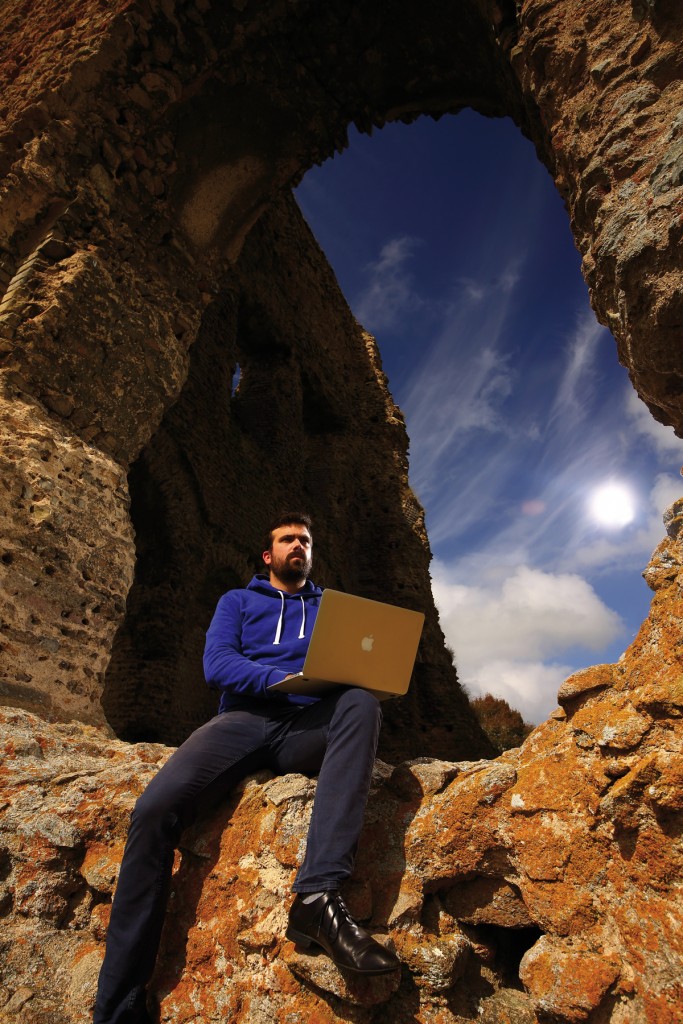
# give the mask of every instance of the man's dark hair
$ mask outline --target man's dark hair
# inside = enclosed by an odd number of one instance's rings
[[[280,527],[293,524],[300,525],[304,525],[312,536],[312,521],[311,516],[304,512],[296,512],[284,511],[277,516],[270,524],[264,537],[263,546],[262,551],[270,551],[272,547],[274,531]]]

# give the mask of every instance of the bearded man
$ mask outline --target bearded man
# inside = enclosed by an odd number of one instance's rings
[[[206,636],[204,666],[207,683],[221,692],[218,715],[194,732],[172,755],[135,804],[113,904],[94,1014],[94,1024],[148,1024],[147,985],[154,969],[169,892],[174,852],[183,830],[195,820],[199,811],[226,798],[239,780],[263,767],[280,774],[300,772],[318,777],[305,854],[294,881],[287,937],[304,947],[321,947],[340,968],[367,975],[386,973],[400,968],[399,960],[352,919],[339,893],[340,884],[350,876],[363,820],[381,721],[380,703],[370,692],[352,687],[340,687],[319,698],[269,691],[268,687],[302,670],[322,591],[309,580],[312,562],[312,526],[310,516],[301,512],[283,512],[267,531],[262,558],[268,572],[254,577],[245,589],[233,589],[221,597]]]

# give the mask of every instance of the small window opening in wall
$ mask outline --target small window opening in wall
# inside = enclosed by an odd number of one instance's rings
[[[240,382],[242,374],[240,363],[236,363],[231,382],[231,397],[234,397],[239,387]]]

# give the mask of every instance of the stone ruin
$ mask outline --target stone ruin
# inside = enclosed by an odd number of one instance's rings
[[[683,506],[667,513],[667,535],[645,574],[655,593],[650,615],[619,664],[586,670],[564,682],[558,710],[522,746],[494,760],[459,688],[430,594],[424,514],[408,485],[406,428],[387,388],[375,342],[354,320],[289,191],[308,168],[346,146],[346,131],[474,109],[488,116],[510,116],[533,143],[564,197],[597,316],[611,330],[635,388],[655,418],[682,433],[683,9],[673,0],[462,0],[461,4],[225,0],[7,0],[2,8],[0,183],[0,456],[3,754],[0,832],[1,1014],[10,1022],[61,1024],[88,1021],[111,897],[132,800],[169,750],[214,709],[198,677],[203,634],[220,592],[245,582],[257,566],[260,528],[274,506],[306,504],[316,517],[319,582],[428,610],[411,696],[387,715],[357,876],[348,893],[352,908],[398,949],[406,966],[399,978],[351,983],[324,959],[303,955],[282,939],[289,887],[305,831],[313,783],[299,776],[251,778],[228,806],[186,838],[177,859],[175,893],[153,990],[163,1022],[266,1021],[566,1024],[665,1024],[681,1020],[681,781]]]

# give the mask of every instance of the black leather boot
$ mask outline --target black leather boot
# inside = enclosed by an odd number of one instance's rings
[[[401,965],[394,953],[380,944],[354,921],[337,891],[324,892],[316,899],[307,905],[298,893],[289,912],[289,921],[286,937],[299,945],[307,948],[314,944],[320,946],[338,967],[359,973],[373,975],[388,973],[399,969]]]

